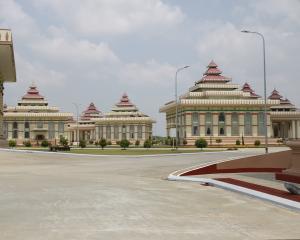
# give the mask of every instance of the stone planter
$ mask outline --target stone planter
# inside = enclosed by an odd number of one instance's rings
[[[289,141],[285,144],[288,146],[292,149],[291,162],[291,166],[282,173],[292,176],[299,177],[300,177],[300,140],[297,140],[293,141]],[[300,195],[300,184],[289,182],[287,182],[284,184],[287,190],[293,194],[297,194]]]

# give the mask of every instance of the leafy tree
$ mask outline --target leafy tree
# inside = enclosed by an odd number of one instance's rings
[[[151,148],[152,146],[152,141],[149,139],[145,141],[144,144],[144,148]]]
[[[63,136],[60,136],[59,144],[64,145],[62,146],[67,146],[68,144],[68,139]]]
[[[85,140],[81,140],[79,141],[79,145],[81,148],[85,148],[86,146],[86,141]]]
[[[202,138],[200,138],[195,141],[195,145],[197,148],[201,148],[201,150],[204,148],[206,148],[208,144],[206,140]]]
[[[107,143],[106,139],[102,138],[101,139],[99,142],[100,147],[101,145],[102,151],[106,145],[107,147]]]
[[[41,146],[44,147],[48,147],[49,146],[49,142],[47,140],[43,140],[41,143]]]
[[[260,146],[261,144],[260,140],[255,140],[254,145],[256,146]]]
[[[120,144],[120,147],[124,150],[129,147],[130,143],[127,139],[123,139],[122,141],[121,139],[119,146]]]
[[[9,140],[8,145],[9,143],[9,147],[16,147],[16,141],[14,140]]]
[[[140,144],[140,141],[138,140],[135,141],[135,145],[137,148]]]
[[[24,141],[23,144],[25,147],[31,147],[32,145],[30,141],[28,140],[26,141]]]

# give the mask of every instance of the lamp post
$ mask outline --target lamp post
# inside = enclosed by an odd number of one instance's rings
[[[75,118],[77,118],[76,123],[76,137],[77,147],[79,147],[79,124],[78,126],[79,122],[79,105],[77,103],[73,103],[74,107],[75,105],[77,117]]]
[[[178,72],[179,72],[191,66],[185,66],[180,68],[179,67],[176,71],[175,78],[175,96],[176,112],[175,122],[176,134],[176,150],[178,147],[179,140],[178,123],[178,99],[177,94],[178,96],[177,91],[177,78]]]
[[[267,94],[266,71],[266,65],[265,48],[265,40],[263,34],[262,34],[258,32],[251,31],[245,30],[243,30],[240,32],[247,33],[255,34],[261,37],[263,44],[263,61],[264,79],[264,115],[265,133],[265,152],[267,155],[268,151],[268,134],[267,117]]]

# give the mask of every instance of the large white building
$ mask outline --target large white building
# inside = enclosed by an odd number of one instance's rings
[[[216,143],[216,139],[222,139],[222,143],[234,144],[238,140],[244,139],[246,144],[253,144],[255,140],[260,140],[263,144],[265,135],[264,112],[264,100],[251,89],[250,85],[246,83],[241,87],[237,84],[232,83],[230,78],[223,76],[217,65],[212,60],[201,79],[195,82],[195,85],[190,88],[188,92],[184,94],[179,98],[178,107],[178,129],[181,142],[184,138],[191,145],[200,137],[207,139],[212,144]],[[300,112],[289,100],[283,99],[275,89],[267,101],[268,112],[267,117],[268,136],[270,137],[270,143],[277,143],[279,140],[289,138],[300,138]],[[160,112],[166,113],[166,125],[167,135],[170,136],[170,130],[175,127],[176,105],[176,101],[170,101],[160,108]]]

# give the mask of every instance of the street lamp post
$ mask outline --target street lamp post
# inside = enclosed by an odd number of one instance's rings
[[[178,68],[175,75],[175,97],[176,113],[175,121],[176,135],[176,150],[178,147],[179,140],[178,123],[178,102],[177,85],[177,78],[178,72],[179,72],[191,66],[183,66],[185,67]]]
[[[76,119],[77,117],[76,124],[76,137],[77,147],[79,147],[79,124],[78,126],[79,122],[79,107],[77,103],[73,103],[74,107],[75,105],[76,111],[76,115],[77,113]]]
[[[258,32],[251,31],[245,30],[240,31],[244,33],[249,33],[258,35],[261,37],[263,44],[263,61],[264,79],[264,115],[265,133],[265,152],[267,155],[268,151],[268,134],[267,117],[267,91],[266,74],[266,65],[265,48],[265,40],[263,34],[262,34]]]

